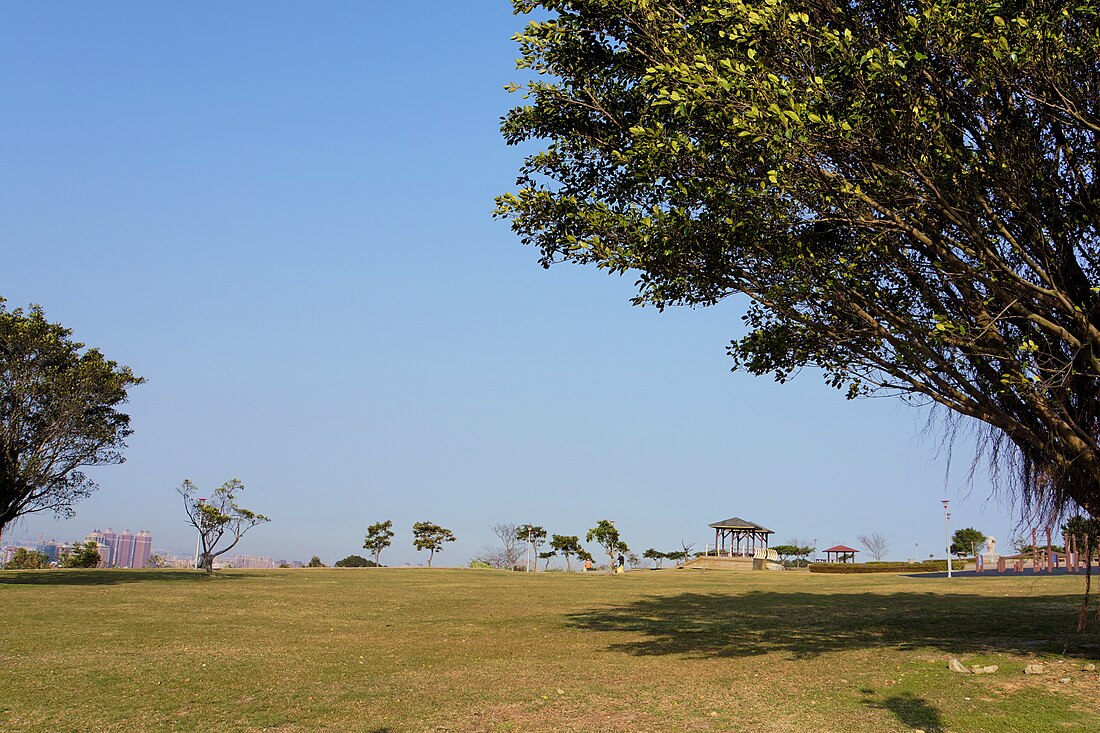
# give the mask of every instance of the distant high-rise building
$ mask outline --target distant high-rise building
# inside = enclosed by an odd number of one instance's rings
[[[58,563],[66,551],[70,549],[70,546],[56,540],[51,540],[46,542],[41,541],[35,546],[35,550],[46,555],[51,563]]]
[[[114,546],[117,540],[114,532],[109,528],[106,532],[102,532],[98,529],[94,530],[86,535],[85,541],[92,541],[96,542],[100,557],[99,568],[107,568],[111,567],[113,559]]]
[[[264,556],[242,555],[237,555],[227,561],[234,568],[247,568],[251,569],[258,568],[272,568],[276,567],[276,563],[269,557]]]
[[[134,544],[134,538],[129,529],[126,529],[118,535],[114,561],[114,566],[121,568],[133,568]]]
[[[133,568],[145,568],[152,551],[152,539],[151,534],[147,531],[139,531],[134,540],[134,545],[132,565]]]
[[[117,545],[117,536],[113,529],[109,527],[104,533],[103,543],[109,547],[108,567],[114,567],[116,564],[115,556]]]

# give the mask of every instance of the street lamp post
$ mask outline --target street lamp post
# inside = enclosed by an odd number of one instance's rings
[[[950,513],[948,512],[949,500],[945,499],[942,502],[945,514],[945,533],[947,556],[947,574],[948,578],[953,578],[953,572],[950,548]]]

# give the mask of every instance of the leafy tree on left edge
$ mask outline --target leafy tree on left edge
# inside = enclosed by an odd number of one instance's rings
[[[127,368],[105,358],[98,350],[71,339],[72,330],[47,321],[40,306],[7,311],[4,298],[0,297],[0,530],[20,516],[46,511],[62,516],[73,516],[73,504],[93,493],[98,486],[80,470],[85,467],[122,463],[126,438],[132,433],[129,416],[117,409],[128,401],[128,389],[145,381]]]

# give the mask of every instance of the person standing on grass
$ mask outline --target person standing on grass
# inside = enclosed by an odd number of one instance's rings
[[[625,572],[625,561],[624,554],[620,553],[617,559],[617,567],[616,572],[621,573]]]
[[[589,573],[592,569],[592,561],[591,559],[587,559],[585,560],[584,571]]]

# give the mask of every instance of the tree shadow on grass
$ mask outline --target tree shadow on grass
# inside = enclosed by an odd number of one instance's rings
[[[869,708],[889,711],[897,718],[899,722],[909,729],[922,730],[926,733],[944,733],[944,723],[939,709],[929,703],[925,698],[909,693],[902,693],[883,698],[866,697],[864,704]],[[864,694],[873,695],[873,690],[863,690]]]
[[[70,569],[51,569],[32,571],[20,570],[16,571],[0,570],[0,585],[82,586],[111,585],[129,583],[220,582],[241,576],[227,575],[216,572],[212,575],[193,570],[137,570],[91,569],[84,570]]]
[[[1078,598],[1072,595],[1040,595],[1023,598],[1006,598],[959,594],[912,593],[783,593],[759,591],[739,594],[695,593],[643,598],[626,604],[567,614],[567,624],[580,630],[618,633],[624,638],[610,642],[608,650],[640,656],[664,655],[733,658],[780,652],[797,659],[846,650],[887,647],[903,649],[934,648],[956,655],[993,651],[1006,652],[1050,651],[1071,656],[1095,658],[1100,655],[1100,633],[1073,634]]]

